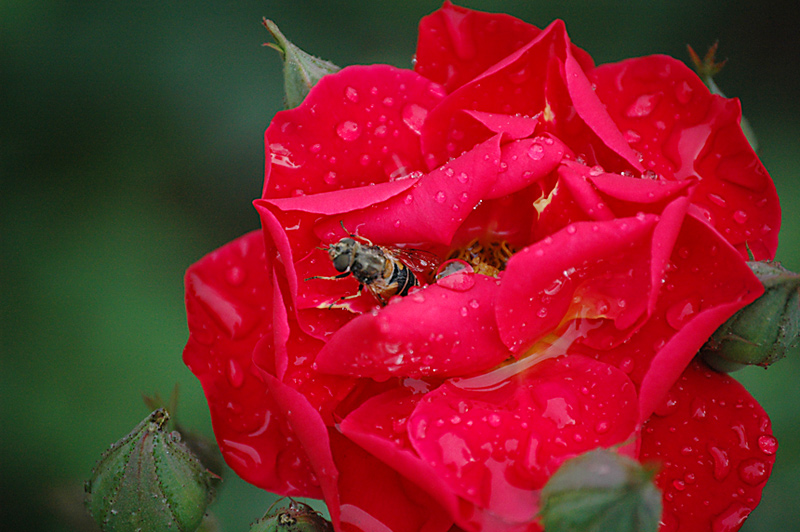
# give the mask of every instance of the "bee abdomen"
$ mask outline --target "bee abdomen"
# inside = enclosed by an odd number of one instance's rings
[[[397,286],[397,295],[404,296],[408,295],[410,289],[415,286],[419,286],[419,282],[415,275],[403,264],[398,262],[395,267],[389,282],[389,286]]]

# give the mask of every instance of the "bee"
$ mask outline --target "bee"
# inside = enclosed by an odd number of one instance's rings
[[[323,279],[330,280],[346,278],[351,275],[360,283],[357,294],[343,297],[339,300],[355,299],[360,296],[365,287],[381,305],[386,305],[389,299],[395,295],[406,296],[410,289],[420,285],[420,276],[426,281],[439,262],[438,256],[423,250],[392,248],[374,244],[365,238],[351,234],[328,246],[327,251],[334,267],[341,274],[331,277],[317,276],[306,279]]]

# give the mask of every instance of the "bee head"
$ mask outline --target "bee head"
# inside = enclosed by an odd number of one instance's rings
[[[331,259],[336,270],[340,272],[344,272],[348,271],[352,263],[356,244],[355,240],[351,238],[343,238],[338,242],[333,244],[328,248],[328,252]]]

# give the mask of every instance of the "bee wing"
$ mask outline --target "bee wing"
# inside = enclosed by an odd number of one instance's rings
[[[416,274],[418,278],[427,283],[432,282],[433,273],[441,263],[441,259],[436,255],[430,252],[424,250],[412,248],[391,248],[384,251],[404,264]]]

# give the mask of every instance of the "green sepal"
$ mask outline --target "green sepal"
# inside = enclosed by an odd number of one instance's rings
[[[722,69],[728,60],[719,61],[715,60],[719,42],[715,42],[708,50],[705,56],[701,59],[691,46],[687,45],[688,52],[695,70],[702,81],[707,86],[711,93],[727,98],[713,79]],[[740,125],[745,136],[754,151],[758,149],[758,141],[756,137],[755,132],[744,115],[742,115]]]
[[[174,530],[182,532],[194,532],[201,524],[206,508],[213,498],[213,483],[217,477],[205,468],[180,440],[178,432],[166,432],[163,428],[170,417],[165,409],[157,409],[127,435],[111,446],[96,465],[92,477],[86,484],[86,504],[89,511],[103,531],[130,532],[149,530]]]
[[[289,506],[275,506],[284,499],[278,499],[263,517],[251,525],[250,532],[333,532],[333,528],[330,522],[325,519],[311,507],[304,503],[289,498]]]
[[[548,481],[542,491],[540,516],[546,532],[602,532],[612,530],[616,532],[657,532],[662,509],[661,494],[653,482],[656,471],[652,468],[642,466],[639,462],[606,449],[598,449],[573,458],[564,463]]]
[[[300,105],[313,86],[324,76],[339,71],[340,67],[328,61],[310,55],[286,39],[274,22],[265,18],[263,23],[275,40],[277,44],[266,44],[280,53],[284,61],[284,85],[286,108],[293,108]]]
[[[704,360],[716,370],[726,372],[734,371],[750,365],[767,367],[796,350],[800,345],[800,275],[787,270],[777,263],[766,262],[747,262],[751,269],[763,284],[765,291],[758,299],[739,311],[715,331],[700,353]]]

